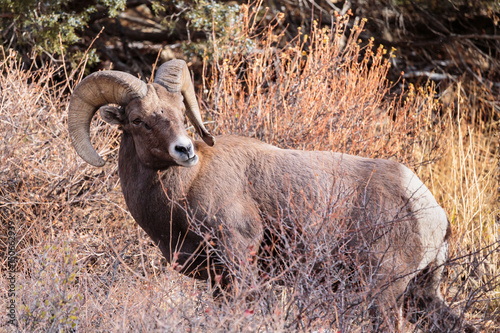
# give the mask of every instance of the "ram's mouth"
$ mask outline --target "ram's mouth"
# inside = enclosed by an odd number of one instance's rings
[[[191,167],[197,164],[199,160],[198,156],[195,153],[193,156],[182,161],[178,160],[176,162],[180,165],[186,167]]]

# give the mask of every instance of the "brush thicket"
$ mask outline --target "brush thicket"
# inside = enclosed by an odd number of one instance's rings
[[[244,264],[234,271],[236,280],[242,282],[235,290],[233,298],[214,301],[206,284],[181,276],[167,264],[157,249],[128,213],[121,194],[117,170],[118,131],[95,118],[91,127],[95,148],[109,161],[102,169],[91,167],[77,157],[68,137],[66,120],[67,92],[77,82],[70,80],[55,83],[52,78],[58,68],[46,67],[33,71],[23,69],[12,53],[0,65],[0,159],[0,249],[2,271],[7,270],[7,223],[13,220],[16,232],[16,312],[19,331],[54,331],[74,329],[85,331],[260,331],[308,331],[331,328],[346,331],[362,331],[366,323],[369,294],[356,294],[347,281],[342,281],[344,289],[332,290],[336,277],[334,269],[325,271],[322,284],[307,286],[309,268],[328,252],[328,245],[310,237],[303,239],[316,249],[302,258],[286,288],[276,277],[260,279],[252,274],[251,264]],[[223,44],[213,43],[213,57],[206,61],[199,95],[207,126],[216,134],[236,134],[254,137],[284,148],[330,150],[365,156],[398,160],[416,171],[446,210],[453,227],[450,261],[445,270],[443,293],[453,308],[491,332],[499,328],[500,261],[497,192],[498,124],[471,121],[463,115],[474,114],[474,104],[457,92],[455,106],[442,105],[431,86],[417,89],[402,82],[389,82],[385,79],[392,54],[372,42],[359,40],[364,22],[358,22],[346,33],[349,17],[339,17],[333,30],[316,27],[285,44],[275,22],[265,26],[259,25],[257,12],[243,6],[239,26],[234,27],[234,41]],[[389,96],[390,89],[397,84],[402,92],[396,96]],[[7,289],[7,275],[2,273],[0,284],[2,291]],[[0,295],[0,309],[6,309],[7,295]],[[0,312],[0,325],[7,323],[6,310]],[[405,330],[414,327],[402,317]]]

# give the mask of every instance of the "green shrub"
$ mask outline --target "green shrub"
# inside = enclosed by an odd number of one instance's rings
[[[1,44],[7,49],[15,49],[25,56],[32,58],[36,55],[43,55],[49,58],[59,55],[67,54],[69,46],[79,42],[81,38],[80,31],[86,28],[92,14],[102,9],[111,17],[115,17],[125,9],[126,0],[103,0],[91,1],[82,5],[76,5],[76,3],[60,0],[51,1],[29,0],[0,0],[0,9],[3,14],[0,17],[0,26],[2,30],[0,37]],[[76,55],[81,54],[82,50],[74,49],[68,52]],[[94,55],[90,60],[96,60]]]

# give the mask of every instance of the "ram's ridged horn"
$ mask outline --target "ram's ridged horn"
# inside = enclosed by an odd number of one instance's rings
[[[186,114],[189,119],[204,142],[210,146],[214,146],[215,139],[204,126],[201,118],[200,111],[195,94],[194,88],[186,61],[179,59],[173,59],[161,65],[158,70],[154,82],[164,86],[169,92],[176,93],[181,92],[184,97],[186,106]]]
[[[126,106],[133,98],[141,98],[145,96],[147,92],[147,84],[129,73],[108,70],[94,73],[88,76],[77,85],[72,95],[68,110],[68,123],[69,131],[72,143],[78,154],[88,163],[95,166],[102,166],[106,163],[99,155],[91,144],[90,137],[90,126],[91,120],[94,114],[101,106],[109,104],[117,104],[121,106]]]

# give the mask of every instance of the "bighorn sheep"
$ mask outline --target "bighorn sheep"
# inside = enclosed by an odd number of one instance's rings
[[[331,152],[284,150],[247,137],[221,136],[216,140],[204,127],[187,65],[183,60],[171,60],[160,67],[153,83],[147,84],[132,75],[117,71],[100,71],[87,76],[75,89],[71,98],[68,117],[69,131],[74,148],[85,161],[95,166],[103,166],[105,162],[92,146],[90,139],[90,122],[97,109],[106,122],[120,126],[123,132],[119,153],[119,176],[126,203],[133,217],[159,247],[168,261],[175,260],[181,272],[199,279],[214,278],[215,274],[224,274],[224,266],[208,268],[203,235],[193,230],[192,221],[198,221],[205,230],[214,230],[222,234],[228,255],[248,252],[248,248],[261,248],[269,216],[276,219],[280,208],[290,205],[291,198],[306,211],[326,209],[333,204],[340,205],[344,212],[343,221],[360,232],[353,244],[363,239],[369,247],[366,263],[378,262],[382,273],[399,275],[383,296],[388,298],[414,292],[419,300],[415,302],[422,310],[437,311],[444,316],[454,316],[442,299],[439,288],[443,264],[447,258],[448,239],[450,226],[445,213],[430,192],[414,173],[401,164],[389,160],[371,159]],[[204,141],[191,141],[184,127],[184,113]],[[384,231],[377,230],[385,223],[393,225]]]

